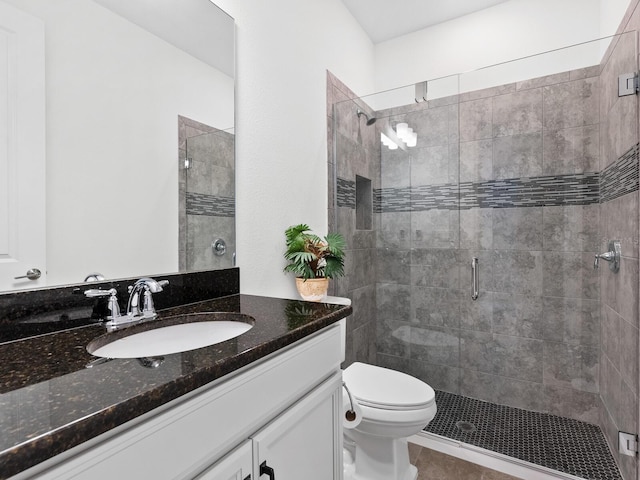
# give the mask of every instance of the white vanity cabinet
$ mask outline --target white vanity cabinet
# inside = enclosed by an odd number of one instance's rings
[[[268,473],[253,478],[263,480],[275,478],[279,480],[314,480],[341,479],[342,464],[341,443],[336,440],[336,419],[336,409],[339,405],[342,385],[340,376],[337,383],[332,379],[315,390],[252,437],[254,472],[263,473],[267,467],[273,471],[271,478]]]
[[[341,478],[342,462],[341,457],[336,457],[336,448],[341,448],[340,444],[336,444],[335,431],[335,411],[341,388],[341,381],[336,382],[330,379],[282,414],[236,449],[196,478],[200,480],[246,480],[250,479],[271,480],[275,479],[282,480],[324,480]]]
[[[341,378],[340,363],[343,356],[340,325],[335,324],[317,333],[194,392],[144,415],[140,418],[17,475],[13,479],[66,480],[75,479],[110,480],[117,478],[227,480],[300,480],[342,480]]]

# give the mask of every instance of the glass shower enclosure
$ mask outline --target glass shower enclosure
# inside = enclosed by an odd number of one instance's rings
[[[344,234],[349,246],[346,277],[337,282],[333,293],[353,299],[354,313],[347,330],[347,362],[364,361],[407,372],[429,383],[434,389],[497,404],[552,414],[601,426],[625,478],[636,478],[636,459],[617,454],[618,431],[638,432],[638,96],[618,96],[619,75],[637,71],[637,32],[625,34],[357,99],[335,78],[331,80],[343,99],[333,104],[331,171],[334,177],[329,208],[330,227]],[[594,255],[606,252],[612,239],[621,242],[620,270],[614,273],[604,261],[594,270]],[[358,109],[377,121],[372,124],[357,114]]]

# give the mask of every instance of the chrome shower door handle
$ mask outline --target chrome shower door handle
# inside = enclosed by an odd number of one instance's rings
[[[478,260],[477,256],[472,258],[471,266],[472,288],[472,292],[471,297],[474,301],[478,299],[479,295],[479,277]]]

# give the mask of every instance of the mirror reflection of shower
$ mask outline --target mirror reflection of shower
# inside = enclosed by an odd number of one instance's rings
[[[180,226],[179,258],[181,271],[227,268],[235,266],[235,154],[233,130],[220,130],[180,116],[184,138],[180,155]]]

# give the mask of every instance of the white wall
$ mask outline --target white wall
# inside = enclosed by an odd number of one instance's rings
[[[377,91],[385,90],[460,73],[596,39],[614,34],[630,0],[511,0],[496,6],[401,37],[375,45],[375,86]]]
[[[616,34],[621,21],[631,2],[631,0],[600,0],[600,31],[602,37]]]
[[[238,264],[241,270],[241,289],[242,293],[295,297],[294,278],[283,273],[284,230],[290,225],[305,222],[322,235],[327,231],[327,181],[326,69],[330,70],[358,93],[373,91],[373,45],[340,0],[218,0],[217,4],[236,19],[237,27],[237,102],[236,106],[237,130],[237,212]]]

